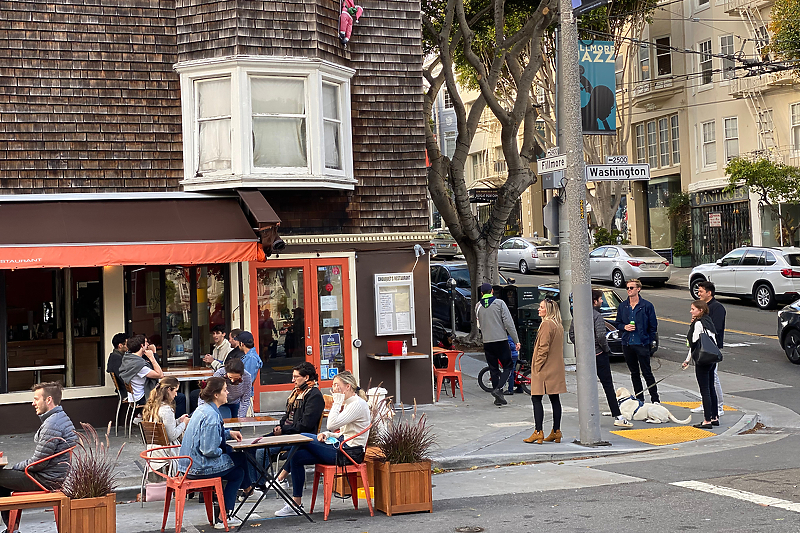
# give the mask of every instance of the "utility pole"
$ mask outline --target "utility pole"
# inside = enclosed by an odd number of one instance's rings
[[[559,207],[566,211],[571,231],[569,235],[570,262],[573,300],[573,321],[578,325],[575,329],[575,344],[580,436],[580,443],[589,446],[601,445],[599,408],[594,347],[594,335],[588,254],[589,250],[586,215],[585,184],[579,69],[579,50],[577,24],[571,0],[559,0],[560,33],[558,70],[560,81],[558,89],[559,109],[559,149],[567,155],[566,184],[566,202]],[[566,300],[569,309],[569,294],[562,285],[560,289],[562,309]]]

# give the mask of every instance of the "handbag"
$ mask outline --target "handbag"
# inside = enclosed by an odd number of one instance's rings
[[[166,482],[148,483],[145,486],[145,496],[147,502],[156,501],[164,501],[166,498],[167,483]]]
[[[717,345],[711,338],[705,330],[700,333],[699,342],[693,354],[693,358],[698,365],[710,365],[720,362],[723,358],[722,354]]]
[[[365,451],[363,446],[350,446],[341,442],[342,437],[333,445],[337,451],[336,456],[336,466],[351,466],[352,462],[344,454],[342,450],[344,450],[350,458],[358,464],[363,463],[365,456]]]

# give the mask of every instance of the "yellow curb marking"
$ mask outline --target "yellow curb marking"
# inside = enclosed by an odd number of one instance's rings
[[[715,436],[715,433],[697,428],[684,426],[673,427],[632,430],[611,431],[611,433],[617,435],[636,441],[658,446],[674,444],[702,439]]]
[[[744,335],[761,337],[775,340],[779,340],[777,336],[773,335],[762,334],[731,329],[726,328],[725,331],[727,333],[735,333]],[[659,317],[658,320],[663,321],[679,324],[686,325],[688,326],[691,323],[687,322],[663,317]]]
[[[666,402],[662,401],[661,403],[663,404],[692,409],[700,406],[701,402],[697,401],[693,402]],[[734,408],[726,405],[722,407],[724,411],[738,411]]]

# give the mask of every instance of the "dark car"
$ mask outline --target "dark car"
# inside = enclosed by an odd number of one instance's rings
[[[777,317],[778,326],[777,333],[779,341],[789,361],[795,364],[800,364],[800,299],[786,306],[778,312]]]
[[[443,320],[447,325],[451,324],[450,305],[450,289],[449,280],[454,279],[456,283],[455,289],[456,329],[460,331],[471,331],[471,284],[467,262],[449,262],[447,263],[432,263],[430,267],[431,279],[431,305],[433,318]],[[507,285],[510,281],[503,276],[499,275],[499,285]]]

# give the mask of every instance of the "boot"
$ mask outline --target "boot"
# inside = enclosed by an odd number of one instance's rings
[[[523,439],[524,442],[529,443],[533,443],[542,444],[544,438],[544,434],[543,431],[534,431],[534,432],[529,438]]]
[[[551,442],[560,443],[562,438],[562,432],[559,430],[551,430],[551,432],[547,437],[543,439],[545,443],[546,442]]]

